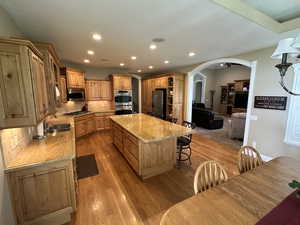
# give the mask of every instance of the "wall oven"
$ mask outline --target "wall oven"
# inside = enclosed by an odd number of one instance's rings
[[[116,113],[117,115],[126,114],[131,114],[132,112],[132,91],[130,90],[115,90],[114,93],[114,97]]]
[[[68,89],[68,100],[71,101],[84,101],[85,99],[85,90],[83,89],[72,88]]]

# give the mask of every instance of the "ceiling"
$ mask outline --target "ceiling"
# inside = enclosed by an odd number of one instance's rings
[[[271,31],[209,0],[104,0],[91,0],[87,1],[79,0],[73,0],[68,2],[57,0],[27,0],[23,1],[17,0],[0,0],[0,6],[7,10],[26,37],[33,40],[40,41],[52,42],[55,46],[61,59],[75,63],[83,63],[83,59],[87,58],[91,60],[90,65],[94,67],[118,67],[121,62],[125,63],[124,67],[135,73],[139,69],[146,73],[182,66],[189,65],[212,59],[229,56],[273,45],[283,38],[296,35],[300,30],[279,34]],[[157,44],[158,48],[152,52],[149,48],[152,38],[165,38],[165,42]],[[90,37],[95,31],[101,34],[102,40],[97,42]],[[94,56],[87,56],[88,49],[96,51]],[[190,51],[197,53],[194,57],[187,56]],[[132,61],[130,56],[136,56],[138,60]],[[164,64],[164,60],[169,60],[170,64]],[[268,5],[273,6],[273,2],[269,0]],[[153,66],[153,70],[148,69],[149,64]],[[102,59],[110,60],[103,63]]]
[[[298,0],[277,0],[275,5],[273,0],[242,0],[244,1],[251,6],[259,10],[269,16],[275,19],[276,21],[281,22],[286,22],[286,21],[300,17],[300,1]]]

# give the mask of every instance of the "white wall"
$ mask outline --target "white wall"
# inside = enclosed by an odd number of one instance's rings
[[[252,114],[257,116],[259,120],[251,121],[249,136],[249,144],[256,142],[258,150],[265,155],[275,157],[283,155],[300,159],[300,148],[285,144],[284,140],[287,118],[288,114],[288,110],[282,111],[252,108]],[[290,95],[285,92],[278,83],[279,79],[279,72],[274,66],[280,61],[276,60],[272,60],[270,57],[276,47],[274,47],[263,49],[248,53],[239,55],[233,57],[253,61],[257,60],[257,68],[256,79],[254,85],[254,96],[288,96],[289,100]],[[287,84],[292,88],[293,74],[291,68],[287,74]]]
[[[9,196],[8,185],[6,178],[4,174],[4,166],[2,153],[2,149],[0,149],[0,224],[3,225],[11,225],[15,224],[13,216],[12,208],[10,198]],[[0,7],[0,36],[3,37],[23,37],[22,33],[18,30],[17,26],[4,9]]]

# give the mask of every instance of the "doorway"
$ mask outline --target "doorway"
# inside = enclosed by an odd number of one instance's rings
[[[243,145],[245,145],[249,144],[248,141],[250,127],[252,107],[253,95],[253,85],[255,80],[256,68],[256,61],[253,61],[253,62],[245,60],[233,58],[220,58],[222,59],[213,60],[202,64],[197,67],[193,70],[189,72],[185,83],[186,87],[185,89],[186,91],[186,98],[185,119],[188,121],[192,121],[192,113],[193,101],[195,89],[196,88],[194,82],[195,77],[199,75],[205,69],[215,64],[226,64],[226,63],[243,65],[244,66],[249,68],[250,70],[250,84],[248,88],[248,99],[246,116],[245,127],[243,138]],[[205,103],[205,98],[204,101]]]

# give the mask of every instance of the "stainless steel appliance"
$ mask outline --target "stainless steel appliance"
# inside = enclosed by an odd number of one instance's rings
[[[115,90],[114,92],[114,96],[116,113],[117,115],[126,114],[132,114],[132,91],[130,90]]]
[[[166,119],[166,104],[167,100],[166,89],[160,88],[159,89],[155,89],[152,94],[152,115],[161,119]]]
[[[68,89],[68,100],[71,101],[84,101],[85,99],[85,90],[80,88],[72,88]]]

